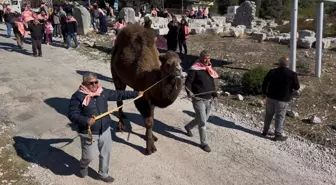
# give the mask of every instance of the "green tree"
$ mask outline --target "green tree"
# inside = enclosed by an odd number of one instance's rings
[[[259,13],[261,18],[272,19],[270,18],[280,19],[282,15],[283,11],[283,5],[282,0],[264,0],[261,2],[260,11]]]

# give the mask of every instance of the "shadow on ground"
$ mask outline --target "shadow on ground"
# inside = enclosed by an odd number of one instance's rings
[[[113,79],[110,77],[108,77],[104,75],[98,73],[94,73],[98,76],[96,77],[100,80],[103,80],[109,82],[113,82]],[[88,71],[76,70],[76,72],[77,74],[82,75],[88,72],[90,71]]]
[[[208,122],[209,122],[215,125],[228,128],[231,129],[233,129],[241,131],[255,136],[264,138],[261,134],[261,132],[255,131],[244,127],[240,125],[235,124],[235,123],[230,121],[224,120],[221,118],[217,116],[211,115],[209,118]],[[187,110],[183,110],[183,114],[184,113],[192,117],[195,117],[195,113]]]
[[[27,162],[37,164],[42,167],[48,169],[57,175],[62,175],[64,176],[73,175],[79,176],[79,161],[75,158],[62,150],[52,146],[50,146],[54,144],[73,141],[73,139],[39,139],[27,138],[19,136],[13,137],[14,143],[13,145],[16,151],[17,155]],[[91,168],[89,168],[89,176],[97,180],[97,173]]]
[[[7,50],[5,51],[11,52],[15,52],[20,53],[26,55],[31,55],[32,57],[32,53],[29,52],[25,49],[20,49],[16,44],[8,43],[0,42],[0,49]]]
[[[70,99],[57,97],[52,97],[54,98],[49,98],[44,100],[45,103],[56,110],[59,114],[61,114],[65,116],[67,116],[69,105]]]
[[[160,141],[160,138],[156,133],[167,137],[175,140],[181,142],[195,146],[199,146],[198,144],[192,141],[176,136],[175,134],[181,134],[185,135],[185,131],[184,133],[180,128],[175,128],[177,127],[170,126],[160,121],[161,120],[154,119],[154,123],[153,130],[154,133],[158,138]],[[145,139],[145,128],[143,131],[144,134],[141,134],[133,132],[131,122],[143,127],[144,127],[144,123],[143,118],[140,114],[130,113],[124,112],[126,116],[124,120],[124,122],[127,132],[131,131],[131,134],[135,134],[143,139]],[[114,111],[113,115],[117,117],[118,117],[118,113]],[[117,123],[113,124],[116,125],[116,124]],[[115,130],[115,125],[114,128]]]

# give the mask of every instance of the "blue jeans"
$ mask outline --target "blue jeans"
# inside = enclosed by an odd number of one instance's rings
[[[12,28],[12,24],[10,23],[6,23],[7,29],[7,33],[8,37],[11,37]]]
[[[67,34],[67,48],[70,48],[71,44],[71,41],[74,40],[75,46],[76,48],[78,45],[78,43],[76,35],[73,33],[71,34]]]

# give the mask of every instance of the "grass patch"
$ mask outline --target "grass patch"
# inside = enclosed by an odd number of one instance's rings
[[[0,154],[0,182],[3,184],[7,184],[12,183],[10,184],[27,185],[38,185],[38,184],[34,178],[29,176],[24,175],[25,173],[28,169],[29,163],[28,163],[20,158],[20,157],[16,155],[16,152],[13,146],[14,142],[12,139],[11,134],[5,131],[0,134],[2,141],[0,144],[1,151]]]

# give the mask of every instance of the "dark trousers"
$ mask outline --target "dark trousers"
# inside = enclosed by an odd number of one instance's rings
[[[52,42],[52,33],[48,33],[50,34],[45,34],[46,36],[46,43],[47,43],[51,44]]]
[[[61,25],[59,24],[54,24],[53,27],[54,28],[53,32],[53,36],[58,37],[56,36],[61,36],[62,35],[61,30]]]
[[[4,11],[2,10],[0,10],[0,23],[3,23]]]
[[[77,36],[73,33],[71,34],[67,34],[67,48],[70,48],[71,44],[72,39],[73,40],[75,44],[76,49],[78,46]]]
[[[32,38],[32,45],[33,55],[36,56],[37,56],[37,53],[40,57],[42,55],[41,44],[41,38],[36,39]]]
[[[67,25],[63,24],[62,23],[61,28],[62,34],[64,43],[67,43],[67,39],[66,30],[65,26]]]
[[[187,53],[187,47],[186,40],[179,40],[179,50],[182,55],[182,45],[183,47],[185,56]]]

